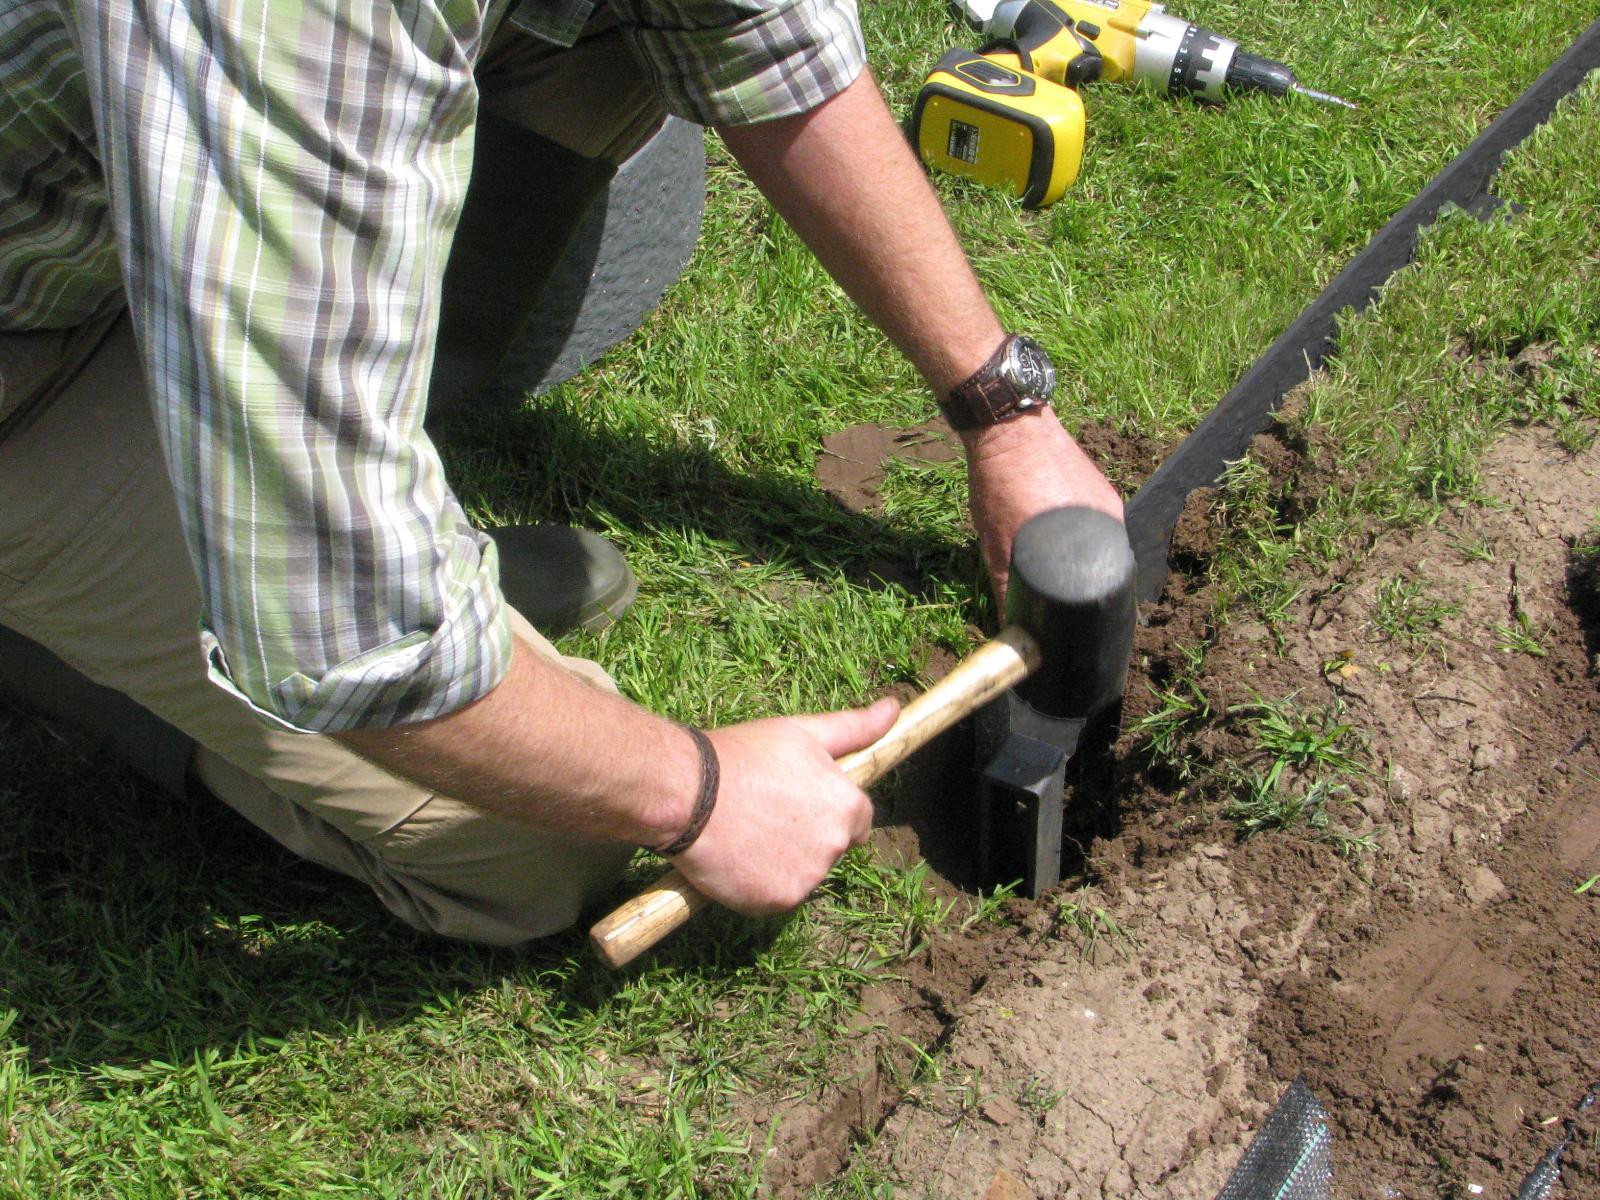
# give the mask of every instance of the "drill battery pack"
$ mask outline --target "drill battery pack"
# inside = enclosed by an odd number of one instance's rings
[[[1085,127],[1084,107],[1077,92],[987,54],[956,48],[942,58],[924,84],[914,104],[910,126],[911,139],[922,162],[928,167],[967,177],[983,185],[1008,191],[1032,209],[1054,203],[1077,178],[1082,156]]]

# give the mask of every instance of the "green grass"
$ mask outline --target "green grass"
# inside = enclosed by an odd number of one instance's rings
[[[1329,804],[1348,797],[1349,787],[1322,778],[1303,788],[1289,787],[1269,770],[1247,769],[1238,771],[1231,778],[1232,796],[1223,806],[1222,815],[1235,824],[1244,839],[1267,833],[1284,833],[1298,830],[1331,845],[1345,858],[1353,858],[1373,850],[1374,842],[1370,835],[1357,835],[1334,823]]]
[[[1525,655],[1536,658],[1544,658],[1549,653],[1543,644],[1544,633],[1536,627],[1526,612],[1519,609],[1511,622],[1495,625],[1496,645],[1505,653]]]
[[[1267,777],[1275,781],[1286,772],[1356,774],[1364,769],[1351,744],[1356,740],[1354,728],[1342,719],[1338,704],[1307,710],[1296,704],[1296,695],[1276,701],[1259,699],[1250,703],[1230,706],[1228,715],[1241,717],[1260,753],[1271,762]]]
[[[855,853],[834,885],[793,922],[748,923],[716,916],[700,932],[712,945],[679,944],[633,975],[614,977],[595,967],[572,936],[521,954],[452,946],[409,934],[381,915],[359,889],[295,863],[216,810],[106,785],[92,764],[65,757],[43,729],[10,719],[6,744],[54,766],[34,772],[56,787],[12,790],[6,800],[24,816],[8,840],[0,1043],[0,1124],[9,1146],[0,1163],[0,1195],[539,1194],[560,1179],[583,1195],[748,1194],[759,1169],[759,1152],[715,1121],[743,1093],[817,1077],[858,985],[975,905],[928,900],[917,873],[892,872]]]
[[[1445,622],[1461,613],[1463,606],[1460,601],[1443,599],[1433,594],[1425,581],[1403,574],[1397,574],[1380,584],[1374,598],[1373,628],[1382,639],[1396,643],[1412,651],[1419,660],[1441,644],[1440,632]]]
[[[1244,757],[1223,763],[1218,771],[1226,797],[1221,816],[1234,823],[1242,837],[1301,829],[1332,844],[1347,858],[1371,848],[1370,840],[1352,835],[1334,822],[1330,806],[1350,794],[1349,781],[1370,773],[1354,727],[1343,720],[1338,700],[1324,707],[1305,708],[1292,695],[1275,701],[1261,700],[1229,707],[1226,714],[1240,722],[1252,748]]]
[[[1210,700],[1191,675],[1185,675],[1174,687],[1154,691],[1155,706],[1134,723],[1132,732],[1141,750],[1151,762],[1176,770],[1179,779],[1188,779],[1195,767],[1184,750],[1186,739],[1213,715]]]
[[[1069,932],[1078,945],[1081,956],[1093,960],[1103,944],[1109,944],[1122,958],[1128,958],[1138,948],[1138,937],[1121,923],[1104,905],[1095,903],[1096,898],[1090,888],[1080,888],[1071,894],[1062,893],[1056,900],[1056,923],[1059,929]]]
[[[751,1110],[822,1083],[860,985],[962,921],[995,919],[993,904],[937,902],[919,877],[856,854],[793,920],[753,923],[713,914],[632,972],[610,977],[589,961],[576,934],[518,953],[445,945],[398,929],[359,888],[293,862],[211,805],[166,799],[73,754],[37,721],[0,713],[0,1196],[751,1196],[760,1182],[765,1138]],[[688,270],[638,336],[580,379],[522,407],[456,420],[438,433],[463,502],[482,521],[569,520],[607,532],[628,555],[642,583],[637,612],[614,631],[562,646],[600,659],[629,694],[677,718],[712,723],[857,701],[920,676],[934,651],[961,652],[991,614],[963,509],[960,466],[898,467],[886,479],[884,520],[848,516],[821,495],[811,472],[823,434],[861,421],[910,426],[932,414],[914,374],[851,307],[730,165],[714,138],[706,229]],[[1063,417],[1172,441],[1193,425],[1350,256],[1585,26],[1580,6],[1481,0],[1412,6],[1333,1],[1177,8],[1363,105],[1357,114],[1259,97],[1213,108],[1097,85],[1081,184],[1042,213],[947,179],[937,184],[1007,324],[1038,333],[1063,361]],[[1345,322],[1339,357],[1309,389],[1296,421],[1327,439],[1341,472],[1309,514],[1289,521],[1259,468],[1242,464],[1229,481],[1230,527],[1216,561],[1222,614],[1280,620],[1302,575],[1357,556],[1374,526],[1416,524],[1475,494],[1477,453],[1509,422],[1548,421],[1576,446],[1593,435],[1598,413],[1600,99],[1594,89],[1509,163],[1495,190],[1527,208],[1515,223],[1446,220],[1369,314]],[[902,114],[927,68],[957,37],[938,4],[886,0],[864,11],[875,67]],[[1268,713],[1253,713],[1284,756],[1327,757],[1316,719],[1268,733]],[[893,1183],[860,1162],[825,1194],[889,1196]],[[1266,793],[1261,832],[1300,820]],[[1189,690],[1172,680],[1168,723],[1188,722]],[[1334,796],[1294,793],[1308,823]],[[1534,343],[1548,349],[1537,369],[1518,369],[1517,356]]]

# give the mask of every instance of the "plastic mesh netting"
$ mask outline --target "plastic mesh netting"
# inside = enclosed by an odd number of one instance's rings
[[[1578,1117],[1600,1100],[1600,1083],[1596,1083],[1579,1104],[1575,1114],[1564,1123],[1564,1131],[1560,1141],[1549,1150],[1523,1179],[1517,1193],[1516,1200],[1548,1200],[1561,1177],[1561,1162],[1563,1154],[1576,1136]]]
[[[1329,1200],[1332,1177],[1331,1140],[1324,1110],[1303,1081],[1297,1079],[1284,1094],[1246,1151],[1216,1200]]]

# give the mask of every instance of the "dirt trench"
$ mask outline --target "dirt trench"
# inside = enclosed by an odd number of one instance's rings
[[[1571,455],[1545,427],[1525,427],[1500,441],[1481,464],[1488,504],[1459,505],[1424,530],[1375,530],[1360,563],[1303,584],[1288,618],[1273,631],[1246,621],[1208,629],[1211,599],[1204,577],[1218,527],[1212,495],[1196,495],[1175,537],[1172,586],[1143,617],[1110,796],[1074,795],[1079,875],[1039,903],[1013,902],[1004,926],[965,931],[868,991],[852,1054],[824,1092],[767,1111],[769,1195],[802,1196],[861,1157],[909,1198],[1010,1200],[1026,1197],[1214,1197],[1284,1087],[1301,1076],[1330,1114],[1337,1198],[1511,1197],[1540,1157],[1565,1138],[1559,1196],[1600,1197],[1600,1106],[1582,1107],[1600,1076],[1600,885],[1578,890],[1600,870],[1600,567],[1574,550],[1600,512],[1600,449]],[[1328,826],[1239,837],[1216,788],[1152,760],[1131,730],[1181,668],[1181,646],[1211,640],[1199,682],[1211,713],[1291,695],[1302,708],[1324,707],[1359,734],[1369,770],[1327,803]],[[1325,481],[1319,449],[1278,428],[1254,447],[1290,504],[1307,504]],[[1239,722],[1217,717],[1193,729],[1186,749],[1199,762],[1247,761],[1253,750]],[[1422,644],[1392,636],[1395,596],[1408,590],[1449,601]],[[962,747],[951,746],[903,790],[947,788]],[[903,826],[884,831],[885,848],[917,850]]]

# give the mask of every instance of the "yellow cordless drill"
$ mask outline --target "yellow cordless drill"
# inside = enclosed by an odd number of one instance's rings
[[[1355,108],[1349,101],[1301,85],[1292,71],[1283,64],[1242,51],[1235,41],[1166,13],[1164,5],[1143,0],[952,0],[952,12],[991,42],[1015,46],[1033,59],[1032,71],[1060,82],[1075,69],[1087,76],[1146,84],[1172,94],[1190,94],[1214,101],[1222,98],[1227,90],[1261,91],[1280,96],[1291,90],[1323,103]],[[1097,54],[1101,62],[1095,67],[1080,65],[1078,60]]]
[[[1081,159],[1084,116],[1075,88],[1100,78],[1146,84],[1166,92],[1219,101],[1228,91],[1297,92],[1317,101],[1354,108],[1349,101],[1302,86],[1287,66],[1240,50],[1236,42],[1166,13],[1163,5],[1145,0],[951,0],[951,11],[986,39],[980,51],[956,50],[942,58],[916,99],[911,122],[912,140],[925,164],[1012,191],[1029,208],[1053,203],[1075,179]]]

